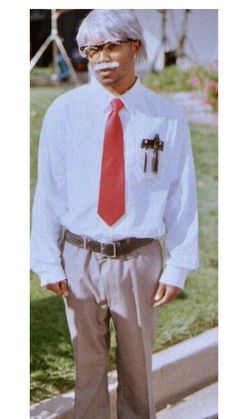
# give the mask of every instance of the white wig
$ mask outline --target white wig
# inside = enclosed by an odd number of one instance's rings
[[[142,29],[136,16],[131,10],[121,9],[95,9],[87,15],[80,25],[76,39],[79,48],[85,45],[111,41],[117,40],[117,39],[121,40],[128,39],[139,40],[141,44],[138,54],[139,58],[146,61],[147,55],[145,42],[143,36]],[[80,51],[81,57],[85,55]]]

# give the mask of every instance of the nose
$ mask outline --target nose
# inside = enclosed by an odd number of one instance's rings
[[[104,50],[104,48],[103,48],[98,51],[98,55],[97,57],[98,63],[106,62],[110,62],[110,58],[109,54],[107,54]]]

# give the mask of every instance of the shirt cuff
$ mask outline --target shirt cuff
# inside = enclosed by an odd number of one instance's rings
[[[162,273],[161,277],[159,282],[178,287],[182,289],[183,289],[189,270],[184,268],[174,267],[176,266],[167,265]]]
[[[58,267],[58,270],[53,272],[54,273],[45,273],[40,276],[41,283],[41,287],[45,287],[46,285],[56,283],[60,281],[62,281],[66,279],[66,277],[65,273],[63,269]]]

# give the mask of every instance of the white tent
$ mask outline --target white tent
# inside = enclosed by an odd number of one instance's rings
[[[184,68],[196,64],[207,64],[217,59],[218,55],[218,9],[192,9],[188,14],[186,28],[184,47],[185,58],[179,59],[176,64]],[[134,12],[138,18],[143,29],[145,40],[147,45],[148,61],[146,65],[138,65],[138,69],[139,73],[144,73],[152,69],[159,71],[163,69],[164,65],[164,49],[161,42],[163,34],[162,31],[162,24],[163,12],[152,9],[135,9]],[[166,33],[170,49],[175,50],[178,46],[178,41],[183,32],[185,13],[185,9],[167,9],[166,18]]]

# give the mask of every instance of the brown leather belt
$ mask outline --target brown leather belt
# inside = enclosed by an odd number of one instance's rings
[[[144,246],[150,243],[155,239],[151,238],[130,238],[124,239],[110,243],[103,243],[99,242],[87,237],[83,237],[70,232],[70,231],[66,230],[64,234],[64,239],[68,242],[80,248],[83,248],[94,252],[98,252],[102,254],[107,257],[114,258],[118,257],[122,255],[127,254],[133,250],[142,246]]]

